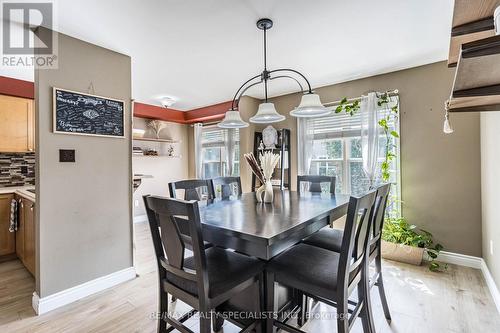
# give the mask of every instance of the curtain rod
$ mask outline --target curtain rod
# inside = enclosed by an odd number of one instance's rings
[[[391,90],[383,92],[374,92],[378,95],[381,94],[388,94],[390,97],[399,95],[399,93],[398,89],[393,89],[395,90]],[[325,103],[324,102],[324,106],[332,106],[340,104],[341,100],[331,102]],[[347,102],[353,102],[359,100],[368,93],[367,91],[367,93],[359,97],[351,98],[347,99]]]

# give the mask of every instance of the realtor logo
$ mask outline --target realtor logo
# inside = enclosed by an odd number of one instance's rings
[[[2,1],[2,67],[33,67],[45,69],[57,67],[57,58],[55,50],[57,45],[56,40],[57,34],[53,32],[54,28],[54,5],[52,1],[32,2],[20,2]]]

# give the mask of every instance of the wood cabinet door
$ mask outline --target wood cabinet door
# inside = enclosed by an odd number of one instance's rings
[[[16,252],[16,245],[15,240],[16,234],[9,232],[10,218],[11,204],[11,200],[15,197],[11,194],[1,194],[0,197],[0,256],[12,254]]]
[[[24,248],[25,230],[24,232],[25,226],[25,199],[21,198],[18,197],[18,229],[16,233],[16,253],[19,259],[21,259],[24,263]]]
[[[34,223],[35,221],[34,217],[35,207],[35,203],[29,200],[25,200],[24,215],[24,220],[25,224],[24,231],[24,260],[23,262],[25,266],[31,273],[31,274],[35,275],[35,227]]]
[[[34,150],[34,124],[33,101],[29,99],[0,95],[0,152],[28,152]]]

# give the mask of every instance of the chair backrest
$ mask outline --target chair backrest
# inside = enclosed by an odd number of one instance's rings
[[[301,183],[305,182],[309,183],[308,191],[315,193],[322,193],[321,187],[321,183],[330,183],[330,193],[333,194],[335,193],[335,183],[336,179],[335,176],[329,176],[307,175],[303,175],[301,176],[297,176],[297,192],[301,192]]]
[[[366,254],[368,246],[368,242],[371,235],[372,212],[376,196],[376,191],[371,191],[360,197],[351,197],[349,203],[346,221],[343,236],[339,263],[338,280],[346,289],[350,282],[358,278],[360,273],[363,274],[363,264],[366,259]]]
[[[169,190],[171,198],[177,198],[176,190],[184,190],[184,198],[179,198],[186,200],[192,200],[201,201],[201,196],[199,195],[203,192],[203,188],[206,187],[206,191],[209,199],[214,199],[214,193],[211,181],[207,179],[192,179],[188,180],[183,180],[169,183]]]
[[[388,198],[390,190],[391,184],[387,183],[379,186],[376,191],[377,191],[376,197],[374,205],[373,215],[372,230],[373,230],[372,237],[372,242],[376,242],[380,239],[382,231],[385,218],[385,212],[387,205]]]
[[[221,198],[226,199],[235,194],[239,196],[242,194],[241,181],[240,177],[219,177],[211,180],[212,184],[212,188],[215,192],[218,186],[222,187],[221,188]],[[234,191],[234,187],[237,187],[236,191]]]
[[[208,280],[207,267],[204,249],[201,224],[199,215],[198,202],[194,201],[186,201],[177,199],[146,195],[143,197],[157,260],[161,286],[168,272],[182,278],[196,282],[198,286],[198,296],[204,295],[208,298]],[[187,236],[191,244],[194,260],[195,270],[184,267],[184,261],[186,245],[184,240]],[[179,224],[186,224],[189,229],[189,235],[181,234]]]

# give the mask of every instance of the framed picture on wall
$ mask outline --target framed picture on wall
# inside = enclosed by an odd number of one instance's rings
[[[110,98],[57,88],[53,86],[53,132],[62,134],[85,135],[124,138],[125,134],[124,130],[125,126],[124,107],[124,101]]]

